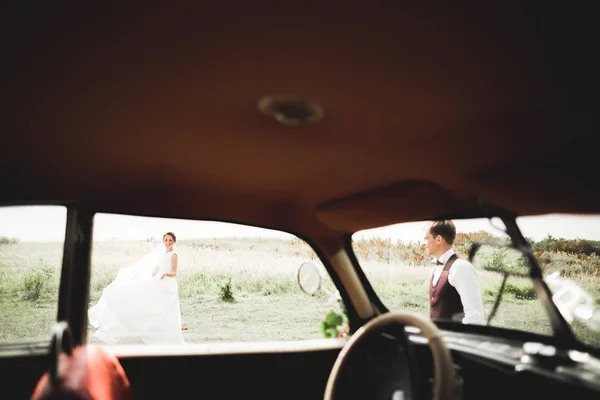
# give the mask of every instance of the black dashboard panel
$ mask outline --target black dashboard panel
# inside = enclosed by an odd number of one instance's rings
[[[526,399],[537,398],[555,398],[600,399],[600,360],[588,354],[575,351],[562,351],[552,346],[540,343],[505,340],[478,335],[444,331],[443,336],[452,354],[457,374],[457,398],[471,399],[494,398]],[[414,332],[409,332],[409,342],[414,345],[421,374],[420,388],[424,398],[429,398],[433,374],[431,356],[426,339]]]
[[[202,388],[202,393],[218,393],[221,398],[242,398],[250,394],[260,394],[261,398],[281,398],[284,392],[286,398],[322,398],[326,380],[340,349],[332,348],[322,351],[263,354],[223,355],[215,354],[168,356],[127,356],[120,359],[139,399],[164,398],[170,394],[186,397]],[[600,399],[600,360],[586,353],[552,351],[552,346],[516,340],[505,340],[477,334],[442,331],[445,340],[452,353],[457,373],[457,398],[476,399],[503,398],[513,400],[538,398],[545,399],[563,398],[584,399]],[[382,333],[381,338],[350,359],[340,386],[341,398],[390,399],[390,394],[408,374],[414,375],[412,384],[418,399],[430,399],[433,380],[432,358],[426,339],[408,328],[404,331],[389,331]],[[41,347],[28,356],[0,357],[0,382],[14,394],[13,398],[27,398],[50,361]],[[408,333],[408,352],[397,352],[402,347],[404,333]],[[223,377],[231,378],[230,384],[221,384]]]

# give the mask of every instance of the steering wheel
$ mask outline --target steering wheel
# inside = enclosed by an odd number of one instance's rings
[[[350,338],[338,355],[332,369],[325,389],[324,400],[333,400],[336,387],[342,366],[359,343],[381,328],[396,325],[419,327],[422,336],[427,339],[433,356],[434,374],[433,400],[452,399],[454,394],[455,376],[454,366],[451,355],[442,338],[439,330],[433,322],[416,314],[401,312],[388,312],[377,316],[357,330]]]

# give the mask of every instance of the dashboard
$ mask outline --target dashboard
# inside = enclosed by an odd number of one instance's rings
[[[457,398],[475,398],[491,391],[495,394],[517,398],[526,391],[534,391],[536,397],[544,392],[551,398],[556,398],[560,394],[577,398],[600,398],[600,359],[589,354],[573,350],[565,350],[539,342],[526,342],[514,340],[505,340],[476,334],[442,331],[442,336],[452,354],[456,369]],[[417,349],[421,373],[421,385],[429,386],[434,378],[430,354],[426,358],[423,352],[429,353],[426,337],[421,337],[417,328],[405,327],[409,342]],[[430,359],[426,364],[421,360]],[[526,395],[522,398],[532,398]]]

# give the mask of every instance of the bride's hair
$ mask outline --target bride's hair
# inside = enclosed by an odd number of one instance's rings
[[[164,239],[167,235],[172,237],[175,243],[177,240],[175,234],[172,232],[167,232],[163,235],[162,239],[163,237],[163,241]]]

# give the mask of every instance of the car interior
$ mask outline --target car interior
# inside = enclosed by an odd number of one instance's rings
[[[595,152],[593,49],[596,27],[590,6],[529,1],[477,2],[320,2],[224,1],[214,2],[128,3],[116,2],[9,2],[0,14],[3,142],[0,148],[0,208],[37,205],[66,207],[56,313],[38,313],[53,324],[45,340],[0,341],[0,398],[160,398],[363,399],[597,398],[600,394],[600,342],[590,345],[577,338],[541,271],[540,262],[516,222],[521,217],[555,214],[597,216],[600,212],[600,183]],[[293,234],[309,245],[342,300],[349,326],[347,337],[295,342],[204,343],[184,346],[97,346],[90,342],[88,329],[95,217],[101,214],[223,222]],[[530,281],[552,334],[543,335],[508,326],[473,325],[434,320],[389,306],[365,269],[365,263],[357,253],[355,233],[396,224],[475,218],[500,220],[510,245],[524,256],[528,266],[520,276]],[[10,324],[7,303],[2,303],[2,324]],[[61,389],[69,385],[80,397]],[[477,244],[470,255],[476,261]]]

